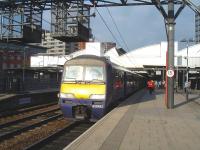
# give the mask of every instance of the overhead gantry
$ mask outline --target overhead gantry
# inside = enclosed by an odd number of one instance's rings
[[[199,8],[190,0],[2,0],[0,3],[0,40],[2,41],[11,42],[15,41],[19,42],[32,43],[41,41],[42,34],[43,12],[47,10],[51,10],[51,35],[55,38],[67,42],[88,41],[90,36],[90,17],[95,15],[90,15],[90,8],[95,7],[103,7],[136,6],[144,6],[151,5],[156,7],[162,15],[165,21],[166,25],[166,31],[167,35],[168,43],[167,65],[166,66],[167,70],[174,70],[174,47],[175,21],[185,6],[189,6],[195,13],[200,14]],[[174,104],[174,77],[167,77],[167,108],[173,108]],[[176,11],[174,10],[176,5]]]

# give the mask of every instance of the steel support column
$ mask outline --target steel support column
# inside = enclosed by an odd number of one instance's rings
[[[167,59],[168,63],[166,64],[168,64],[167,68],[169,69],[173,69],[174,71],[174,35],[175,25],[174,8],[174,4],[173,0],[169,0],[168,3],[168,24],[167,28],[168,32],[168,61]],[[167,91],[168,89],[167,95],[168,93],[167,98],[167,107],[171,109],[174,107],[174,76],[172,77],[168,77],[167,88],[168,88]]]

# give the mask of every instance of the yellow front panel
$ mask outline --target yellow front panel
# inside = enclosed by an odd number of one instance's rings
[[[105,84],[72,84],[62,83],[61,86],[61,92],[64,93],[70,93],[74,94],[75,98],[80,99],[89,99],[89,98],[91,94],[105,94]]]

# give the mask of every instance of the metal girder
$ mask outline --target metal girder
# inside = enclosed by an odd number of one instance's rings
[[[175,16],[175,20],[176,19],[185,7],[185,3],[183,2],[181,6],[179,8],[175,14],[174,18]]]
[[[36,25],[36,26],[41,28],[42,26],[42,15],[43,11],[47,10],[51,10],[52,6],[61,3],[65,5],[66,5],[66,11],[68,11],[72,5],[79,5],[79,4],[83,7],[91,8],[92,7],[101,7],[134,6],[142,6],[149,5],[154,6],[160,11],[164,18],[166,23],[170,23],[168,21],[169,15],[165,9],[169,2],[173,2],[173,5],[178,5],[175,7],[179,9],[175,12],[173,16],[175,20],[179,15],[186,5],[188,5],[191,9],[200,14],[200,11],[198,7],[189,0],[3,0],[5,1],[0,1],[0,17],[3,17],[0,24],[0,28],[2,35],[0,35],[1,37],[6,31],[8,35],[5,36],[12,35],[14,31],[15,33],[15,26],[19,26],[22,30],[22,25],[30,24],[31,28]],[[16,25],[16,20],[19,20],[19,17],[21,17],[21,23],[20,23]],[[33,14],[36,18],[37,19],[32,18]],[[37,18],[38,14],[40,16],[38,20]],[[59,7],[58,5],[58,9],[63,9]],[[8,19],[6,21],[6,18],[10,18]],[[91,15],[86,15],[89,16]],[[38,23],[33,23],[36,22]]]
[[[121,0],[122,4],[126,4],[127,2],[127,0]]]
[[[105,7],[124,6],[134,6],[151,5],[155,5],[163,15],[164,16],[166,17],[166,13],[164,11],[164,7],[163,9],[162,5],[167,5],[169,1],[165,0],[84,0],[84,5],[86,5],[90,7],[94,7],[95,4],[95,7]],[[0,9],[4,9],[12,7],[12,8],[17,7],[22,7],[22,5],[29,5],[30,3],[39,7],[43,10],[49,10],[51,6],[52,3],[59,2],[73,3],[77,3],[77,0],[7,0],[3,1],[0,1]],[[187,3],[190,7],[196,11],[199,10],[194,6],[196,5],[192,4],[190,0],[174,0],[174,4],[182,4],[183,1],[187,2]]]
[[[69,5],[71,3],[59,2],[52,3],[51,14],[51,36],[56,39],[66,42],[71,42],[88,41],[89,39],[90,12],[90,8],[86,7],[88,6],[83,5],[83,0],[78,0],[76,4]]]
[[[151,1],[149,0],[96,0],[95,3],[96,1],[96,5],[94,6],[99,7],[107,7],[122,6],[133,6],[148,5],[153,5]],[[95,0],[90,0],[93,1]],[[89,3],[88,5],[90,5]]]
[[[160,0],[151,0],[152,2],[161,13],[166,20],[168,16],[165,10],[161,4]]]
[[[141,5],[155,5],[150,1],[152,0],[88,0],[84,0],[84,4],[90,6],[91,8],[94,4],[95,2],[96,7],[102,7],[119,6],[131,6],[136,5],[134,6]],[[51,3],[58,2],[76,3],[76,0],[8,0],[6,1],[1,1],[0,4],[0,8],[17,7],[20,5],[24,5],[32,3],[32,4],[37,5],[43,6],[42,9],[48,9],[44,7],[50,5]],[[163,4],[167,4],[168,3],[164,0],[163,0],[159,3]],[[181,2],[179,0],[175,0],[174,3],[177,4]]]
[[[161,13],[166,20],[168,16],[164,8],[161,4],[160,0],[152,0],[152,2]],[[185,7],[186,6],[186,2],[185,1],[181,1],[178,3],[176,3],[180,5],[180,6],[174,16],[175,18],[176,19]]]
[[[149,5],[156,5],[151,1],[153,0],[90,0],[90,1],[93,5],[95,2],[95,7],[107,7],[122,6],[134,6]],[[159,0],[161,5],[166,5],[168,4],[167,0]],[[174,0],[174,4],[181,4],[181,0]],[[90,5],[89,3],[88,5]]]
[[[183,0],[194,12],[200,15],[200,8],[199,8],[193,3],[189,0]]]

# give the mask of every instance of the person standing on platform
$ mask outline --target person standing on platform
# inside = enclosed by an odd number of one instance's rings
[[[153,92],[155,88],[155,84],[153,80],[149,80],[147,83],[147,87],[149,91],[150,94],[152,94],[152,92]]]
[[[191,80],[189,80],[188,85],[187,89],[188,87],[188,93],[191,93]]]
[[[184,88],[185,94],[187,92],[188,88],[188,82],[186,80],[184,84]]]
[[[162,82],[160,80],[158,83],[159,89],[163,88],[162,87]]]
[[[162,83],[162,88],[165,88],[165,80],[163,80]]]

